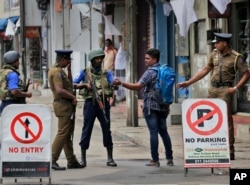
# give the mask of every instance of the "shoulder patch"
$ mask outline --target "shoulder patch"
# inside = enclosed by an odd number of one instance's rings
[[[242,57],[239,57],[238,60],[239,63],[243,63],[244,61]]]
[[[61,73],[58,73],[58,78],[60,78],[61,80],[62,76]]]

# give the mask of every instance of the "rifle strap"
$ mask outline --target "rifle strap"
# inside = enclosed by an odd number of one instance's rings
[[[87,77],[90,83],[92,83],[90,82],[94,79],[92,79],[91,68],[87,68],[86,72],[87,70]],[[95,100],[93,95],[92,100],[93,106],[95,104]],[[95,83],[95,82],[94,81],[94,83]]]
[[[105,100],[104,102],[105,98],[105,95],[104,90],[105,92],[104,86],[103,73],[103,67],[101,67],[101,83],[102,89],[101,93],[102,91],[102,95],[104,110],[105,108]]]

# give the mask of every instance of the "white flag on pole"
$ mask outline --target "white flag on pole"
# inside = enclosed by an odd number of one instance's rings
[[[13,37],[15,34],[14,30],[15,28],[15,24],[9,19],[8,18],[8,23],[6,28],[5,35],[8,36],[12,35]]]
[[[166,2],[168,3],[163,3],[163,8],[164,14],[165,16],[169,16],[170,12],[173,10],[170,4],[171,3]]]
[[[108,16],[103,15],[105,22],[105,34],[110,35],[121,35],[120,31],[117,29],[107,17]]]
[[[220,14],[224,14],[226,10],[227,6],[231,1],[232,0],[210,0],[210,1],[213,5],[220,13]]]
[[[195,12],[193,8],[194,2],[194,0],[171,0],[170,3],[171,4],[174,11],[175,15],[177,19],[177,23],[179,24],[179,31],[180,35],[185,37],[187,35],[190,24],[196,21],[197,21],[197,17]]]

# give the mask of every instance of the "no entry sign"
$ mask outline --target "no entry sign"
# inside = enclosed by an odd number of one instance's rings
[[[219,99],[188,99],[183,101],[182,106],[182,116],[183,132],[184,154],[184,158],[185,162],[184,167],[230,167],[229,152],[228,123],[227,112],[227,105],[223,100]]]
[[[1,148],[1,164],[2,166],[1,171],[2,177],[50,177],[51,149],[51,136],[52,116],[51,109],[45,105],[37,104],[32,104],[20,105],[16,104],[7,106],[4,110],[1,117],[1,133],[2,137]]]
[[[31,112],[22,112],[14,117],[13,121],[11,123],[11,133],[13,137],[17,142],[24,143],[33,143],[39,139],[41,135],[43,129],[43,125],[41,119],[35,114]],[[32,126],[33,128],[32,129],[28,126],[31,124],[33,124]],[[32,119],[32,123],[31,121]]]

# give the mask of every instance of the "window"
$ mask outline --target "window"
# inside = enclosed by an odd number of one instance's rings
[[[80,13],[80,17],[81,25],[81,30],[84,31],[89,30],[90,26],[90,17],[82,15],[81,11]]]

